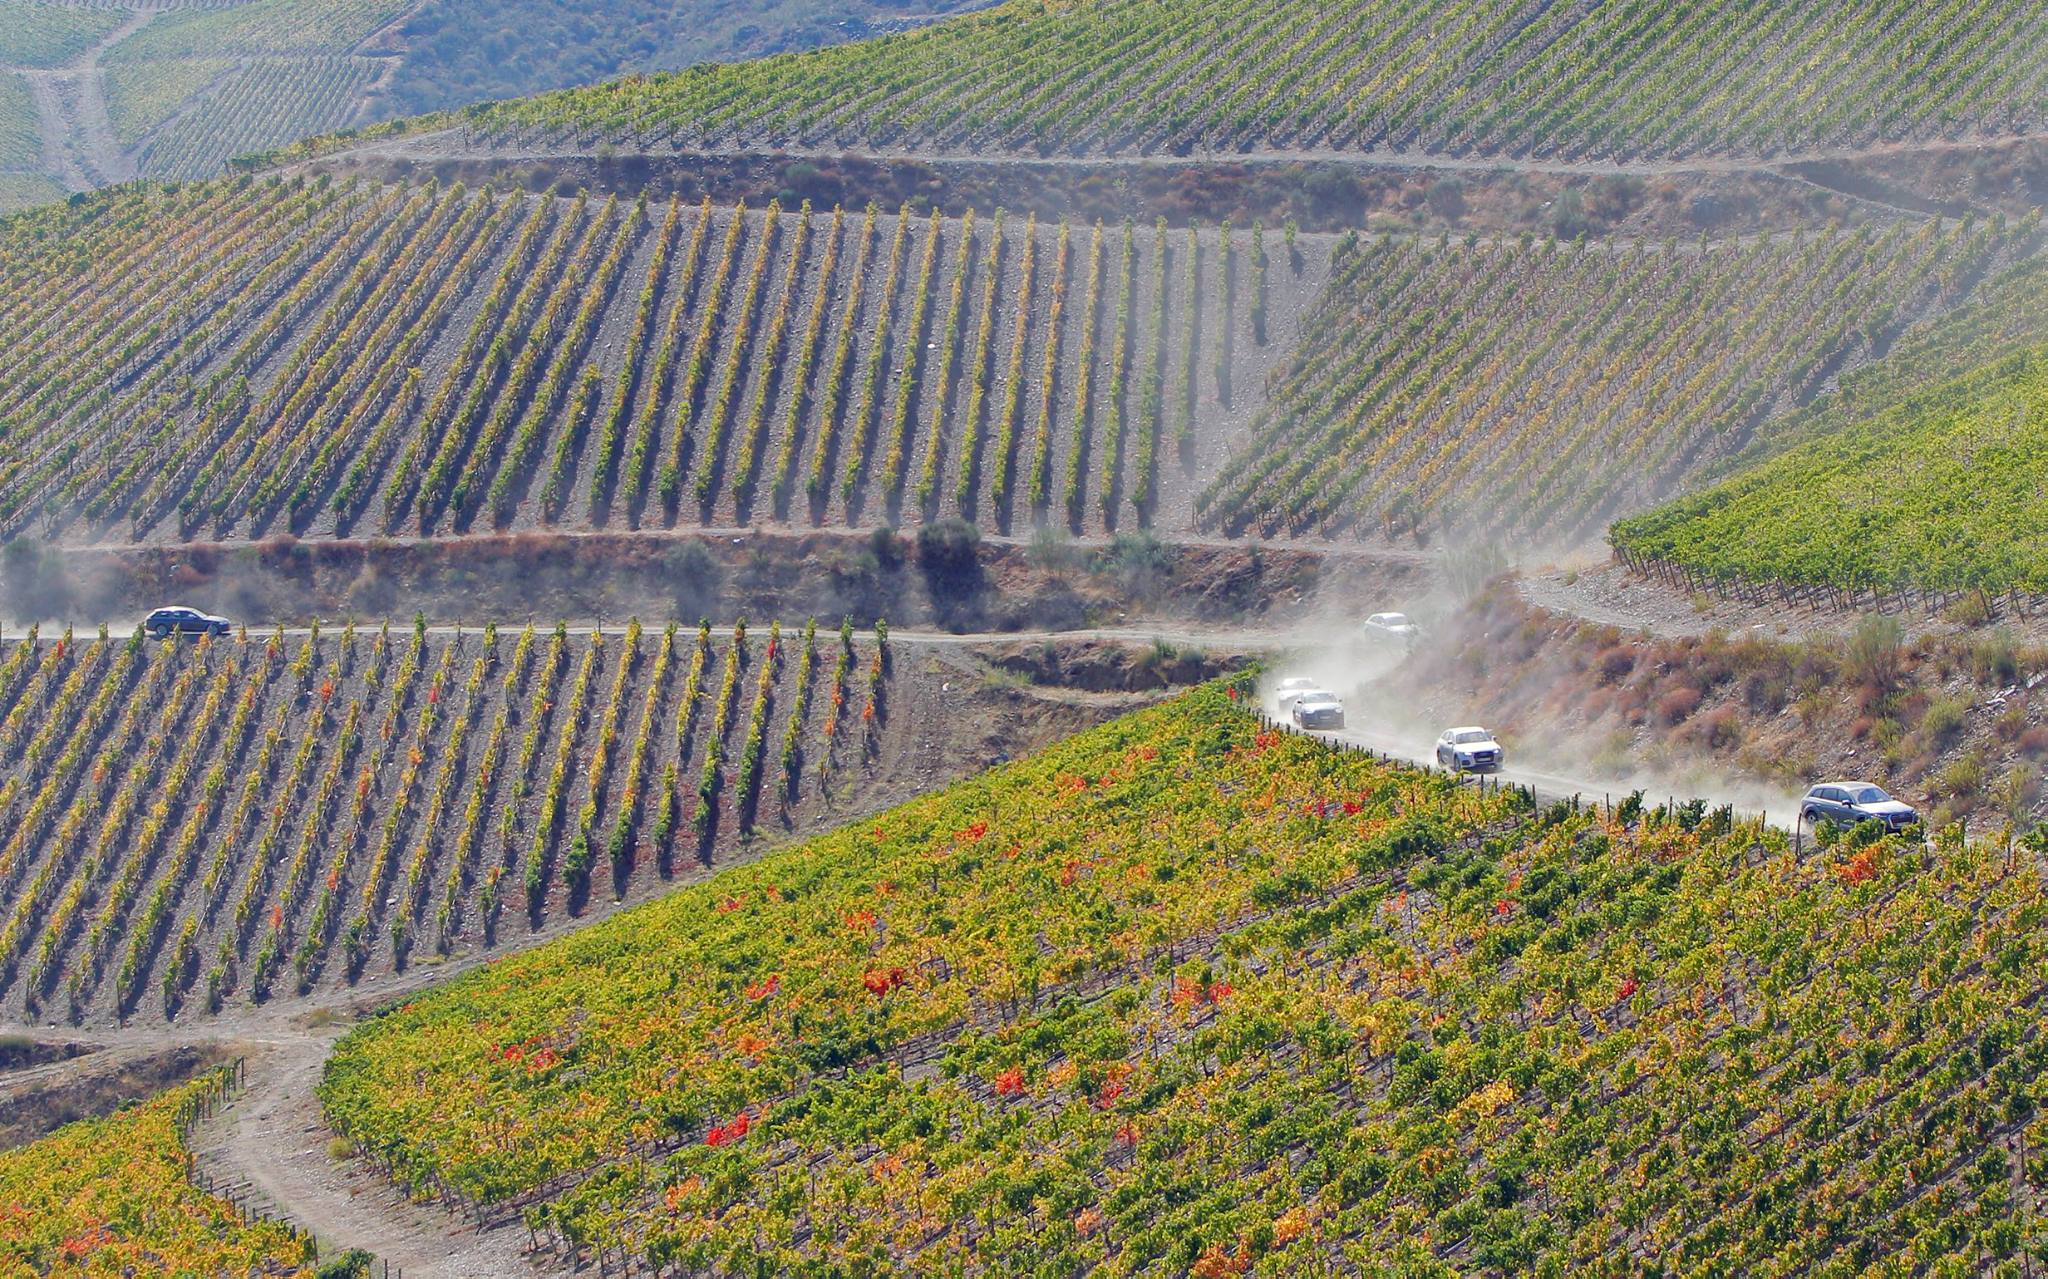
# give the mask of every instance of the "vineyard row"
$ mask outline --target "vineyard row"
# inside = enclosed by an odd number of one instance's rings
[[[884,626],[872,638],[831,632],[635,626],[624,637],[540,631],[446,635],[417,630],[156,643],[108,636],[16,641],[0,664],[0,1005],[35,1018],[170,1016],[356,981],[423,955],[470,951],[603,901],[647,890],[753,835],[779,831],[834,796],[841,773],[863,768],[884,740],[892,685]]]
[[[724,209],[617,199],[498,196],[455,188],[223,183],[178,195],[106,196],[110,204],[183,199],[185,216],[79,227],[80,252],[42,264],[42,236],[0,250],[0,280],[67,279],[61,296],[20,294],[0,324],[19,344],[0,363],[70,370],[0,397],[0,411],[27,425],[0,444],[0,525],[12,531],[88,528],[102,534],[455,533],[491,528],[908,521],[955,513],[997,529],[1183,524],[1201,435],[1263,381],[1251,372],[1290,338],[1320,269],[1315,244],[1263,228],[1049,225],[996,212],[954,220],[905,212]]]

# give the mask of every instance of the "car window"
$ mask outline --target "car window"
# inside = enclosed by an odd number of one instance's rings
[[[1850,791],[1849,798],[1850,802],[1860,804],[1876,804],[1888,801],[1890,797],[1880,788],[1873,786],[1864,786]]]
[[[1841,803],[1847,802],[1846,793],[1842,788],[1834,787],[1823,788],[1822,798],[1830,802]]]

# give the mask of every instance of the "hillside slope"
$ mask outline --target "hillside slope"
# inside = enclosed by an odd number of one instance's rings
[[[2028,327],[2020,331],[1967,324],[1951,338],[1907,351],[1898,364],[1803,428],[1807,442],[1704,490],[1614,525],[1609,538],[1632,562],[1670,566],[1721,583],[1765,583],[1856,592],[1874,588],[1975,594],[1984,613],[1998,597],[2018,592],[2038,600],[2048,589],[2040,548],[2048,537],[2048,500],[2039,481],[2048,457],[2048,350],[2038,324],[2038,283],[2034,285],[2035,310],[2002,313]],[[1941,359],[1953,352],[1991,358],[1989,363],[1944,378]]]
[[[1585,1273],[1627,1254],[1659,1269],[1988,1271],[2041,1242],[2039,975],[2042,863],[1945,840],[1925,854],[1888,841],[1794,857],[1781,836],[1690,814],[1544,811],[1261,727],[1213,687],[459,981],[357,1029],[338,1047],[322,1091],[332,1122],[408,1185],[486,1200],[485,1221],[537,1232],[562,1255],[638,1269],[960,1272],[1283,1273],[1395,1264],[1425,1273]]]
[[[595,81],[613,75],[820,45],[910,26],[974,0],[941,0],[931,12],[870,0],[786,0],[769,11],[719,0],[565,6],[538,0],[97,0],[89,4],[22,0],[0,7],[0,210],[133,176],[186,179],[216,176],[232,158],[382,119]]]
[[[1416,241],[1380,241],[1342,261],[1235,463],[1198,495],[1196,509],[1204,528],[1296,534],[1439,528],[1464,539],[1511,534],[1523,544],[1568,546],[1605,516],[1669,495],[1824,386],[1839,370],[1882,351],[1900,329],[1965,300],[1978,276],[2030,240],[2036,219],[2014,225],[1917,226],[1696,246],[1530,243],[1428,247]]]
[[[468,126],[488,136],[664,145],[1094,153],[1382,150],[1569,160],[1688,156],[1750,156],[2038,130],[2043,123],[2048,17],[2032,4],[1851,0],[1760,9],[1730,0],[1658,9],[1627,3],[1339,0],[1286,9],[1221,0],[1168,4],[1152,0],[1019,1],[898,37],[543,96],[472,112]]]
[[[74,1123],[36,1142],[0,1154],[0,1263],[12,1274],[133,1274],[148,1273],[304,1275],[312,1273],[313,1241],[273,1223],[245,1219],[237,1206],[193,1186],[184,1138],[192,1118],[226,1091],[233,1071],[224,1068],[111,1117]]]
[[[346,631],[174,645],[84,636],[14,641],[0,665],[0,1014],[32,1021],[199,1018],[224,1006],[325,994],[557,930],[566,921],[653,894],[762,845],[847,819],[982,767],[990,756],[1055,739],[1132,703],[1121,694],[1054,696],[995,686],[966,655],[872,636],[627,627],[626,634]]]
[[[1871,591],[1918,592],[1936,611],[1971,596],[1956,618],[1980,620],[2048,591],[2037,553],[2048,509],[2037,478],[2048,427],[2041,415],[2041,362],[2048,353],[2048,263],[2036,256],[1990,275],[1965,303],[1917,328],[1807,408],[1760,424],[1749,445],[1706,469],[1719,482],[1613,524],[1608,539],[1631,563],[1665,571],[1672,585],[1746,592],[1773,585],[1802,598],[1840,600]]]
[[[1266,368],[1290,342],[1335,240],[1302,240],[1285,259],[1259,232],[1049,224],[989,212],[958,219],[896,212],[726,208],[610,197],[500,195],[432,185],[376,187],[299,180],[112,192],[95,205],[19,221],[0,257],[13,305],[0,320],[20,354],[78,374],[20,383],[0,400],[27,427],[0,446],[0,528],[93,539],[281,532],[454,534],[538,525],[652,527],[771,522],[872,525],[959,514],[1004,531],[1052,521],[1080,531],[1188,523],[1192,473],[1221,464],[1233,420],[1256,404]]]
[[[88,543],[306,535],[455,537],[492,531],[905,525],[958,515],[996,533],[1357,536],[1534,528],[1558,543],[1666,494],[1916,324],[1968,301],[1981,278],[2032,247],[2034,219],[1906,223],[1693,245],[1520,243],[1313,235],[1272,227],[1051,223],[1007,213],[724,206],[628,194],[561,196],[299,177],[122,190],[0,224],[1,376],[42,368],[0,392],[0,535]]]

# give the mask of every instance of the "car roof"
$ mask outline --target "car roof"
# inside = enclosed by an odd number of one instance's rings
[[[1309,688],[1316,688],[1316,681],[1310,677],[1290,677],[1281,680],[1279,686],[1286,689]]]
[[[1482,726],[1467,726],[1457,727],[1446,730],[1446,734],[1460,734],[1470,732],[1476,732],[1485,734],[1491,738],[1491,732]]]
[[[1810,789],[1815,790],[1825,788],[1858,789],[1866,787],[1881,789],[1874,782],[1854,780],[1844,780],[1842,781],[1829,781],[1817,783]]]

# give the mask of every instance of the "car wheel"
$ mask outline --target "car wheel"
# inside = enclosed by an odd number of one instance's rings
[[[1809,807],[1802,810],[1800,816],[1802,822],[1811,825],[1818,825],[1818,815],[1815,810]]]

